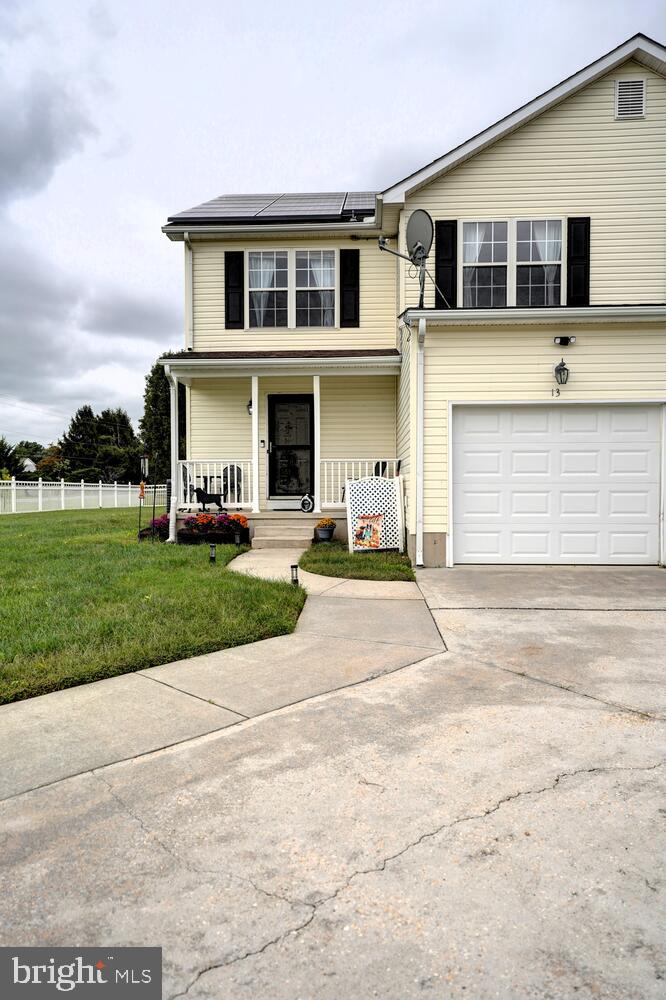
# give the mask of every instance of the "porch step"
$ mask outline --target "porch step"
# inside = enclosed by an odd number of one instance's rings
[[[312,537],[314,527],[318,519],[314,519],[311,523],[301,521],[299,522],[255,522],[254,527],[254,538],[268,538],[272,537],[289,538],[299,538],[307,536]]]
[[[257,536],[256,531],[251,543],[253,549],[277,549],[281,548],[285,549],[308,548],[312,541],[312,533],[305,534],[301,529],[300,534],[293,533],[289,534],[279,533],[275,533]]]

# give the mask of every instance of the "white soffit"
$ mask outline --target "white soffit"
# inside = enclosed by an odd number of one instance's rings
[[[630,59],[635,60],[653,71],[666,76],[666,47],[643,35],[638,34],[578,72],[434,161],[382,192],[384,204],[402,203],[409,194],[478,153],[563,100]]]

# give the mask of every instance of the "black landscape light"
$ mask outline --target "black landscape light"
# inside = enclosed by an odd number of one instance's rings
[[[241,543],[241,536],[240,529],[236,529],[234,533],[234,539],[236,547],[240,547]]]
[[[564,385],[567,383],[570,372],[563,359],[554,367],[554,373],[556,381],[559,385]]]
[[[291,583],[297,587],[299,582],[298,579],[298,564],[291,564]]]
[[[213,566],[216,562],[216,544],[211,543],[209,553],[209,563]]]

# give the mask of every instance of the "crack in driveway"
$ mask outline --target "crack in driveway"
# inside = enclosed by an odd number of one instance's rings
[[[257,948],[248,950],[226,960],[210,963],[196,973],[184,990],[171,995],[171,1000],[187,996],[200,979],[209,973],[232,966],[262,954],[270,948],[280,944],[289,937],[299,934],[312,924],[320,908],[327,903],[333,901],[359,877],[383,873],[389,865],[420,845],[446,831],[466,823],[483,820],[497,812],[504,806],[521,798],[540,795],[556,790],[563,780],[583,775],[591,775],[630,772],[650,772],[666,765],[666,758],[649,765],[614,765],[585,767],[558,773],[550,783],[539,788],[523,789],[502,797],[483,811],[465,815],[439,825],[434,829],[426,832],[372,866],[354,871],[332,892],[313,903],[293,901],[292,905],[307,906],[311,911],[307,917],[295,925],[287,928]],[[270,896],[265,890],[258,890]]]

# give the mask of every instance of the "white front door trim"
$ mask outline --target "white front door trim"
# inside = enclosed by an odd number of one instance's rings
[[[453,538],[453,421],[454,407],[504,406],[508,407],[525,406],[600,406],[658,406],[662,408],[661,472],[659,509],[660,513],[659,538],[660,545],[659,565],[666,566],[666,397],[617,398],[615,397],[579,398],[565,400],[555,398],[541,399],[512,399],[500,398],[476,400],[449,400],[447,419],[447,502],[448,506],[446,538],[446,568],[452,568],[455,564],[455,558]]]

